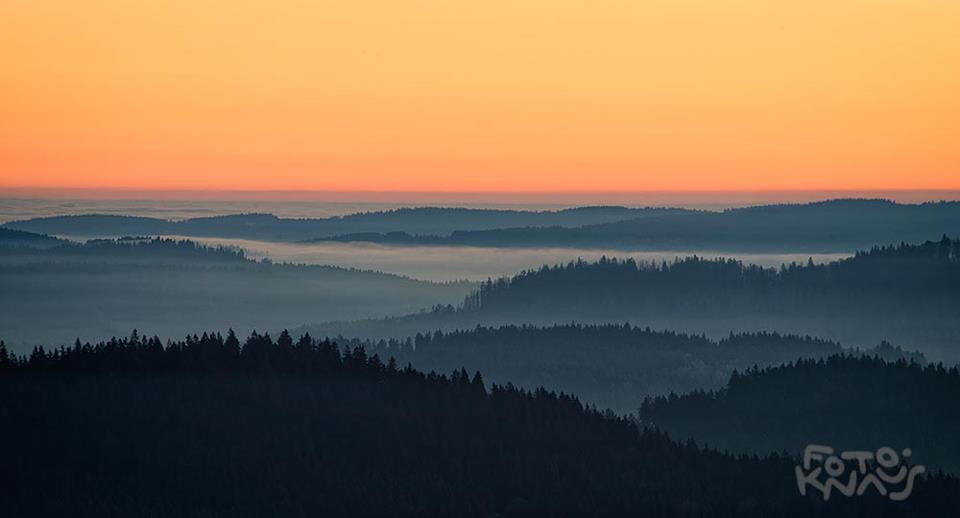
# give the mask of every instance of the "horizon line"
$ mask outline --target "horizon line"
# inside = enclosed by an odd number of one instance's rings
[[[850,187],[836,188],[832,187],[816,188],[748,188],[668,189],[560,189],[470,190],[418,189],[321,189],[293,188],[259,189],[237,188],[174,188],[98,187],[4,186],[0,186],[0,195],[11,192],[62,193],[88,193],[92,192],[113,193],[210,193],[243,194],[247,193],[292,194],[462,194],[470,195],[481,194],[508,195],[597,194],[657,194],[662,193],[679,194],[740,193],[805,193],[828,192],[943,192],[960,193],[960,187],[942,187],[932,188],[912,187],[908,188],[894,187],[876,187],[866,188]]]
[[[144,200],[167,201],[226,201],[366,203],[455,203],[575,205],[582,204],[648,204],[745,205],[771,203],[820,201],[833,198],[881,198],[910,203],[930,201],[960,201],[960,189],[877,188],[869,189],[714,189],[692,190],[563,190],[469,191],[419,190],[334,190],[290,189],[167,189],[40,187],[0,187],[0,199],[27,199],[129,201]]]

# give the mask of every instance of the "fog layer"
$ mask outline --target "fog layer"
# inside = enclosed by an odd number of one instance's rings
[[[848,257],[850,254],[760,253],[743,253],[737,254],[692,250],[657,252],[625,252],[621,250],[562,248],[519,248],[497,249],[484,247],[400,246],[360,243],[325,242],[296,244],[238,239],[206,238],[189,237],[193,241],[213,246],[222,245],[243,248],[249,257],[259,259],[268,258],[275,262],[287,262],[315,265],[329,265],[374,270],[431,281],[467,280],[478,281],[512,275],[527,269],[537,268],[545,264],[562,264],[579,259],[594,261],[602,257],[633,258],[638,261],[649,262],[672,261],[676,258],[697,255],[710,258],[723,256],[766,267],[776,267],[793,262],[806,262],[811,258],[818,264]]]

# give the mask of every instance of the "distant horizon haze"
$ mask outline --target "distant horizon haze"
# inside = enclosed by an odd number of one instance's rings
[[[371,203],[381,202],[415,204],[483,204],[565,206],[605,204],[616,205],[671,205],[696,207],[701,206],[737,206],[778,203],[804,203],[841,198],[880,198],[903,203],[920,203],[930,201],[960,201],[960,189],[672,189],[626,190],[402,190],[270,189],[163,189],[4,187],[0,186],[0,199],[99,200],[237,201],[316,202],[348,203],[352,202]]]

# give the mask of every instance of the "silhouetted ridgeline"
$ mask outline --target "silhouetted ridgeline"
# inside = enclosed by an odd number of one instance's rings
[[[539,390],[533,393],[497,385],[487,391],[481,377],[460,371],[447,378],[399,368],[361,350],[341,351],[333,343],[254,334],[244,342],[215,334],[164,345],[157,340],[137,337],[45,353],[37,349],[28,360],[12,361],[0,352],[0,438],[6,449],[0,478],[4,492],[0,512],[4,516],[198,516],[800,516],[951,516],[960,512],[960,483],[952,477],[921,477],[908,501],[896,503],[871,493],[858,498],[835,498],[828,502],[798,494],[793,469],[796,459],[775,456],[738,458],[672,442],[660,433],[639,430],[632,422],[586,409],[574,398]]]
[[[243,214],[189,219],[181,221],[170,221],[155,218],[109,215],[56,216],[9,222],[5,227],[34,232],[79,236],[174,235],[294,241],[348,233],[369,232],[406,232],[414,234],[445,235],[457,230],[471,230],[529,226],[576,226],[617,221],[663,214],[690,212],[682,209],[648,208],[637,209],[611,206],[607,207],[582,207],[552,211],[529,211],[432,207],[408,208],[315,219],[301,219],[279,218],[270,214]]]
[[[278,264],[248,260],[238,249],[204,247],[189,241],[133,238],[64,244],[41,249],[20,246],[0,247],[0,331],[9,344],[21,347],[50,341],[65,342],[79,336],[109,337],[135,327],[148,329],[166,336],[178,336],[205,324],[248,330],[254,327],[272,329],[337,318],[351,319],[407,313],[432,306],[440,301],[456,302],[475,285],[467,283],[431,283],[381,273],[333,267]]]
[[[960,468],[960,415],[957,411],[957,402],[960,398],[960,373],[956,367],[947,369],[940,365],[921,365],[900,361],[892,363],[868,357],[835,356],[825,360],[801,360],[785,366],[749,370],[732,376],[727,387],[715,392],[698,391],[682,396],[657,397],[644,402],[640,412],[641,419],[659,426],[675,437],[696,439],[721,448],[736,451],[800,451],[807,443],[822,444],[848,450],[875,450],[883,446],[913,449],[912,461],[957,472]]]
[[[960,234],[960,202],[943,202],[912,205],[881,200],[842,199],[805,204],[759,206],[715,212],[697,211],[678,211],[648,215],[644,217],[570,227],[555,226],[474,230],[462,229],[449,235],[413,235],[409,233],[374,230],[323,238],[336,241],[362,241],[407,245],[416,244],[501,247],[561,247],[660,250],[776,251],[845,252],[872,246],[877,243],[924,241],[946,233],[952,235]]]
[[[596,326],[572,324],[546,328],[509,326],[461,331],[420,334],[405,340],[348,340],[338,336],[337,341],[350,347],[360,346],[383,357],[394,357],[402,364],[410,362],[417,370],[447,372],[463,367],[483,372],[489,380],[531,388],[543,387],[576,394],[589,403],[623,412],[633,412],[645,396],[721,387],[735,369],[743,369],[756,365],[780,364],[801,358],[825,357],[843,351],[837,343],[814,338],[772,333],[731,334],[728,338],[716,341],[702,337],[621,325]],[[906,357],[907,353],[887,345],[866,353],[881,353],[893,358]],[[913,355],[919,361],[924,361],[922,355]]]

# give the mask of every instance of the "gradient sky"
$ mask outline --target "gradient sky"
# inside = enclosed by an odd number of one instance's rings
[[[245,1],[3,0],[0,4],[0,187],[151,189],[256,189],[494,191],[782,189],[960,189],[960,3],[956,0],[808,0],[801,2],[758,0],[539,0]]]

